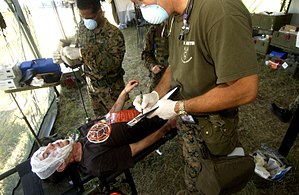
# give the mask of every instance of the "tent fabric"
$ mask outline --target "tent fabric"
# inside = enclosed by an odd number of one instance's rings
[[[134,4],[130,1],[132,0],[114,0],[115,5],[117,13],[119,20],[119,24],[126,24],[135,18],[134,9]]]

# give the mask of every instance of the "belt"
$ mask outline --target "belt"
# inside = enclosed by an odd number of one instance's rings
[[[216,112],[204,113],[192,113],[190,114],[194,117],[208,117],[210,115],[216,115],[218,114],[223,117],[230,118],[236,117],[236,116],[238,113],[238,108],[230,108],[232,109],[228,109]]]
[[[121,78],[117,76],[115,77],[108,77],[97,80],[91,80],[92,85],[102,87],[104,86],[107,87],[113,86],[111,85],[113,84],[119,79]]]

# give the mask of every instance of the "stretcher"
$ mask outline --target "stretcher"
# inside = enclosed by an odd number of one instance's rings
[[[135,184],[134,179],[129,169],[119,171],[106,175],[97,178],[91,175],[84,175],[80,172],[79,168],[76,163],[69,165],[65,171],[59,176],[65,179],[55,183],[41,180],[36,174],[31,171],[30,158],[24,162],[19,164],[16,169],[20,177],[20,183],[23,185],[19,185],[14,189],[13,194],[22,194],[27,195],[32,194],[36,195],[51,194],[61,194],[65,195],[82,194],[86,194],[84,195],[95,193],[88,191],[84,186],[93,179],[97,179],[102,185],[105,189],[105,194],[111,194],[115,189],[111,186],[117,177],[124,175],[125,179],[124,181],[130,186],[131,194],[138,195]],[[148,155],[156,150],[163,145],[168,141],[174,138],[177,134],[177,129],[171,129],[166,135],[150,146],[135,156],[134,157],[134,164],[136,164],[143,159]],[[69,182],[66,178],[70,178],[71,182]],[[118,194],[122,194],[120,191]]]
[[[138,195],[135,184],[134,179],[130,171],[130,169],[125,169],[127,170],[117,171],[108,175],[104,175],[103,177],[98,177],[98,178],[101,183],[105,188],[107,194],[111,194],[115,189],[114,189],[109,185],[119,176],[124,175],[125,177],[124,183],[125,182],[130,186],[131,194],[134,195]],[[76,192],[81,192],[81,193],[85,192],[84,184],[96,178],[95,176],[89,175],[81,176],[79,170],[75,167],[70,167],[71,169],[70,174],[71,172],[71,177],[74,185],[64,192],[65,195],[70,194]],[[166,134],[166,135],[150,146],[135,156],[134,157],[134,164],[137,164],[139,161],[143,160],[146,156],[155,151],[158,150],[159,147],[163,145],[168,141],[174,138],[177,134],[177,129],[173,129]]]

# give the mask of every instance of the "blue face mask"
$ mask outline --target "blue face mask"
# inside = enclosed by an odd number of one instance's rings
[[[152,24],[159,24],[161,23],[169,17],[168,13],[165,10],[165,9],[158,5],[158,0],[156,5],[144,5],[140,6],[141,11],[144,19],[148,22]]]
[[[83,19],[84,24],[86,28],[90,30],[94,30],[97,26],[98,25],[96,21],[93,19]]]

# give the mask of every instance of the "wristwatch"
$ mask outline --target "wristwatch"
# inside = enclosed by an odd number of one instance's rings
[[[185,110],[185,105],[183,100],[182,100],[178,102],[179,104],[179,110],[178,114],[181,115],[187,115],[187,112]]]

